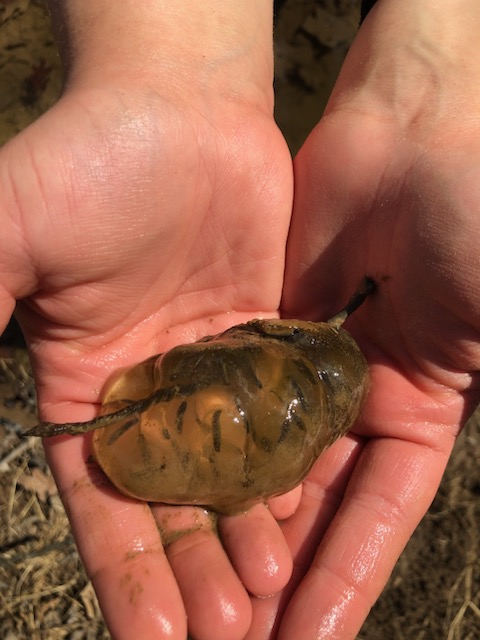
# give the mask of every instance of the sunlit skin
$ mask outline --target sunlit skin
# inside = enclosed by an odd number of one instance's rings
[[[194,639],[353,639],[408,539],[433,498],[458,431],[479,397],[477,373],[480,369],[479,204],[478,84],[480,8],[475,0],[381,0],[363,24],[338,81],[326,113],[293,163],[272,116],[271,2],[254,0],[222,2],[142,3],[125,0],[119,13],[111,0],[51,0],[52,9],[65,5],[70,16],[62,30],[68,82],[61,100],[44,117],[0,150],[0,297],[1,323],[5,326],[19,299],[18,314],[28,341],[38,387],[41,419],[56,422],[88,421],[97,414],[99,392],[113,370],[254,317],[290,316],[324,320],[338,309],[366,272],[381,282],[378,293],[347,323],[371,364],[372,391],[353,433],[337,442],[314,467],[300,490],[237,516],[220,518],[218,538],[202,510],[146,505],[119,495],[90,460],[89,436],[61,436],[47,444],[47,453],[82,556],[114,638],[186,638],[187,621]]]

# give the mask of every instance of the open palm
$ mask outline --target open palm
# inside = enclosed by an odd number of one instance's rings
[[[426,13],[418,4],[408,12],[402,3],[383,3],[361,29],[343,69],[322,121],[309,137],[295,161],[295,203],[287,254],[287,265],[282,310],[286,316],[327,317],[342,303],[337,294],[355,286],[359,273],[368,274],[378,282],[378,292],[351,318],[348,325],[369,360],[372,383],[369,399],[354,430],[321,457],[304,484],[299,509],[281,525],[294,557],[295,573],[287,589],[270,600],[256,602],[249,640],[260,638],[354,638],[385,583],[403,547],[434,497],[457,434],[479,399],[480,341],[480,285],[479,281],[480,141],[477,117],[457,119],[450,116],[478,102],[478,84],[464,77],[461,87],[445,71],[447,64],[436,70],[434,56],[425,69],[425,42],[433,38],[415,12]],[[402,19],[411,32],[398,28]],[[392,21],[395,36],[386,28]],[[455,48],[447,53],[454,58]]]
[[[2,295],[3,323],[7,322],[16,298],[21,298],[17,313],[27,338],[38,388],[41,418],[58,422],[89,419],[96,414],[100,389],[114,369],[139,362],[151,355],[262,314],[278,314],[283,277],[285,247],[291,210],[292,172],[289,152],[267,109],[256,106],[216,102],[208,105],[208,113],[133,91],[127,97],[110,85],[107,91],[68,91],[56,107],[1,151],[2,211],[11,218],[15,234],[1,249],[11,277]],[[47,454],[76,535],[77,543],[100,599],[104,613],[114,637],[185,637],[186,614],[195,637],[211,637],[212,628],[224,627],[224,637],[242,638],[250,623],[250,601],[236,571],[251,592],[266,595],[286,584],[292,564],[275,519],[262,507],[253,510],[250,518],[224,522],[225,547],[231,555],[229,559],[201,509],[170,510],[150,507],[117,495],[89,461],[89,439],[67,437],[47,443]],[[195,532],[170,545],[165,556],[159,529],[167,540],[174,530],[193,527]],[[254,560],[245,559],[244,544],[252,549]],[[263,529],[268,548],[261,544]]]

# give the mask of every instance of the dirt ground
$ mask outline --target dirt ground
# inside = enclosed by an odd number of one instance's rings
[[[109,639],[94,593],[77,554],[68,523],[38,441],[18,438],[21,432],[35,423],[35,395],[26,355],[15,327],[11,325],[2,337],[0,348],[0,637],[5,640]],[[480,471],[478,463],[479,439],[479,416],[470,422],[460,437],[436,499],[402,555],[381,598],[371,612],[357,640],[475,640],[480,637]],[[294,153],[320,115],[358,23],[358,4],[347,0],[286,0],[280,2],[276,34],[276,117]],[[40,0],[0,0],[0,145],[30,123],[56,100],[61,87],[61,71],[48,20]]]

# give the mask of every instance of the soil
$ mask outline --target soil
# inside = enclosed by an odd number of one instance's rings
[[[20,433],[35,423],[35,393],[22,338],[13,322],[2,335],[0,347],[0,637],[6,640],[109,639],[93,590],[79,559],[67,520],[39,442],[35,438],[21,439]],[[480,485],[478,415],[471,420],[459,438],[436,499],[402,555],[385,590],[366,621],[356,640],[474,640],[480,637],[480,500]],[[276,117],[294,154],[319,118],[358,24],[359,5],[349,0],[286,0],[277,3],[276,50]],[[30,123],[57,100],[61,85],[61,67],[45,10],[40,0],[0,0],[0,145]]]

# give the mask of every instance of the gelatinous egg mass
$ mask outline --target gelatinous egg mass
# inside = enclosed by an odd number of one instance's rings
[[[93,450],[96,460],[114,485],[123,493],[141,500],[181,505],[200,505],[220,513],[233,513],[247,509],[257,502],[289,491],[303,480],[322,451],[350,429],[361,409],[369,388],[368,364],[355,341],[340,325],[371,291],[373,286],[363,286],[343,311],[326,323],[291,320],[254,320],[191,344],[178,346],[163,354],[151,358],[117,375],[104,390],[101,416],[89,422],[60,425],[43,423],[29,432],[38,435],[77,434],[93,430]]]

